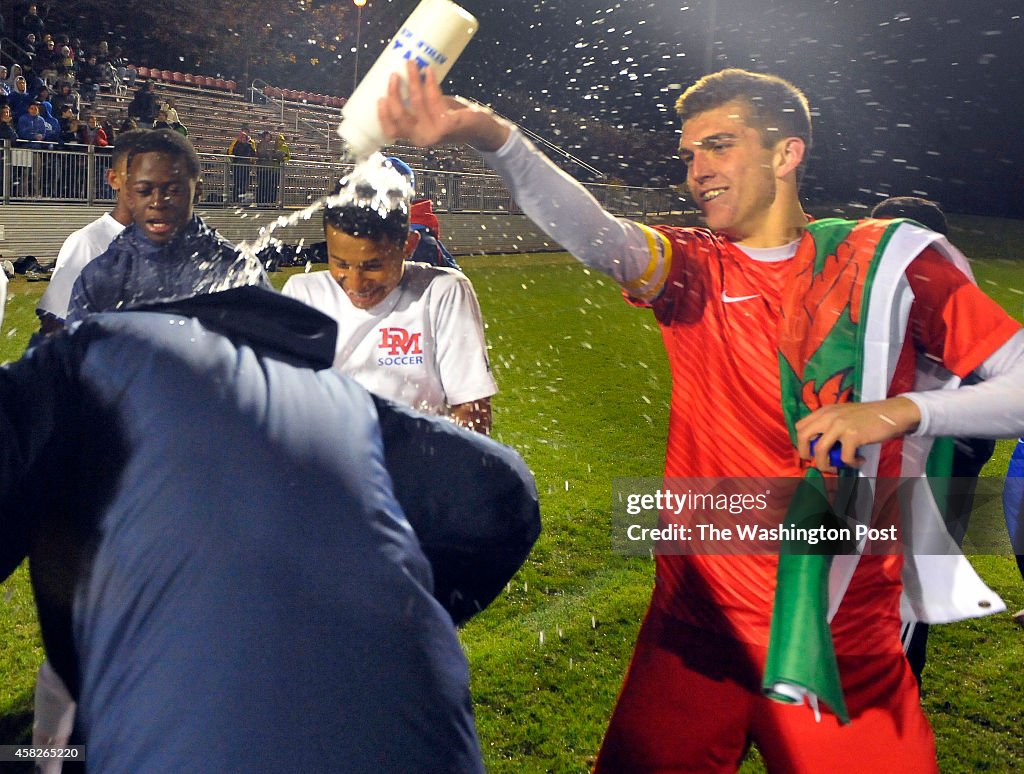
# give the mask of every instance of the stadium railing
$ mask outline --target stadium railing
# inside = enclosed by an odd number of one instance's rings
[[[114,200],[114,194],[106,183],[106,172],[110,165],[110,150],[93,146],[75,146],[29,147],[4,141],[2,148],[2,203],[6,205],[21,202],[65,202],[105,204]],[[231,156],[223,154],[199,153],[203,178],[202,204],[206,207],[227,207],[248,206],[299,210],[331,192],[338,180],[352,169],[352,164],[302,161],[292,161],[279,166],[235,165]],[[438,212],[521,213],[499,176],[480,172],[450,172],[416,168],[419,195],[432,199]],[[588,189],[607,210],[617,214],[639,219],[683,211],[683,202],[673,189],[601,184],[585,184]]]
[[[110,166],[110,154],[108,149],[96,150],[95,146],[67,146],[51,149],[11,145],[10,141],[4,141],[2,151],[3,162],[2,175],[2,200],[4,205],[19,201],[104,202],[113,200],[114,194],[106,183],[106,172]]]

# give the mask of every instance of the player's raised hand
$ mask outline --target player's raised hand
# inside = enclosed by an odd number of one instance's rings
[[[882,442],[902,436],[916,429],[921,419],[920,412],[916,404],[904,397],[897,397],[884,400],[862,403],[846,403],[823,406],[796,423],[798,453],[802,458],[813,460],[814,466],[821,470],[833,470],[829,458],[829,451],[836,442],[842,445],[842,460],[844,464],[857,469],[863,461],[855,455],[858,448],[865,445]],[[818,438],[814,454],[810,453],[810,440]]]
[[[378,114],[382,129],[391,136],[405,138],[415,145],[422,147],[449,142],[465,142],[483,151],[494,151],[501,147],[509,135],[509,126],[485,108],[444,95],[432,71],[428,68],[421,74],[415,63],[407,62],[408,97],[403,99],[401,78],[396,74],[391,76],[387,95],[378,102]]]

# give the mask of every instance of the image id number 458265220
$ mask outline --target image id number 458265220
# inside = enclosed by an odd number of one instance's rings
[[[56,759],[72,761],[85,761],[85,745],[74,745],[62,747],[54,747],[15,745],[0,745],[0,762],[24,762],[32,760],[49,759]]]

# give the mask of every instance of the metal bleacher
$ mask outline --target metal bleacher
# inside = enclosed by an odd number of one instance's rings
[[[342,143],[336,132],[345,98],[279,88],[258,80],[262,87],[250,86],[245,94],[233,81],[201,76],[140,68],[139,80],[143,81],[148,77],[156,82],[156,92],[159,99],[174,98],[178,114],[198,152],[224,155],[242,125],[248,125],[255,140],[263,129],[283,131],[290,147],[292,160],[323,163],[336,163],[342,160]],[[93,109],[101,119],[108,116],[117,126],[132,97],[132,92],[118,93],[113,90],[100,92]],[[416,169],[422,167],[424,160],[422,149],[396,144],[386,149],[389,154],[399,156]],[[464,171],[483,173],[485,168],[481,160],[468,153],[462,155]]]
[[[198,76],[193,76],[193,83],[163,79],[155,80],[157,99],[173,98],[180,120],[188,129],[190,138],[199,153],[224,154],[243,124],[248,124],[256,137],[262,129],[275,130],[281,127],[288,140],[294,161],[338,161],[340,148],[337,136],[331,137],[327,128],[339,122],[339,108],[305,102],[284,97],[261,104],[249,102],[234,86],[234,81],[224,81],[222,87],[195,82]],[[116,127],[124,116],[132,97],[132,93],[119,94],[112,90],[99,93],[93,109],[101,118],[109,118]]]
[[[206,219],[231,238],[248,238],[251,224],[304,208],[329,193],[335,182],[351,169],[336,131],[341,118],[341,98],[253,85],[243,93],[233,81],[140,68],[138,83],[154,79],[157,99],[174,98],[176,110],[201,158],[204,197],[198,205]],[[67,230],[51,228],[55,202],[68,226],[82,226],[113,201],[114,193],[104,182],[111,154],[94,146],[31,148],[5,142],[0,149],[0,224],[6,231],[5,251],[28,250],[45,261],[54,256]],[[484,168],[481,158],[464,147],[460,149],[461,172],[446,171],[427,161],[421,149],[392,144],[384,152],[403,158],[417,173],[417,194],[431,199],[443,225],[450,248],[461,253],[480,251],[484,235],[487,250],[555,249],[522,214],[500,177]],[[644,221],[681,210],[680,200],[673,190],[590,183],[585,186],[609,211]],[[292,158],[279,168],[253,165],[248,184],[240,196],[228,147],[244,124],[255,139],[263,129],[284,132]],[[82,108],[119,127],[135,90],[113,86],[101,90],[93,104]],[[268,173],[275,182],[269,197],[257,184]],[[440,148],[435,158],[445,157],[451,148]]]

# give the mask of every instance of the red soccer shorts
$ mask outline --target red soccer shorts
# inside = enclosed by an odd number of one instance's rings
[[[596,774],[635,774],[681,772],[735,772],[752,742],[757,745],[771,772],[839,772],[846,774],[898,771],[902,774],[938,772],[932,731],[919,705],[918,688],[903,654],[838,657],[841,680],[852,722],[844,727],[824,709],[819,723],[807,706],[786,705],[763,697],[759,686],[766,655],[765,649],[680,622],[652,605],[641,629],[630,665],[595,767]]]

